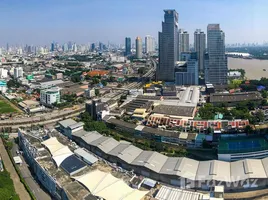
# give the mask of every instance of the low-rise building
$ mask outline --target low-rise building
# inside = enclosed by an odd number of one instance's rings
[[[60,103],[60,88],[56,87],[48,89],[44,90],[41,90],[40,93],[40,103],[46,106],[53,106],[54,103]]]
[[[215,105],[227,104],[229,106],[233,106],[238,103],[244,101],[253,101],[257,102],[262,100],[262,97],[260,93],[258,92],[242,92],[238,93],[218,93],[210,94],[209,102]]]

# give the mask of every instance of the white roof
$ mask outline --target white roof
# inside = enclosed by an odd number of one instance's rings
[[[186,140],[188,136],[188,133],[182,132],[181,134],[180,132],[179,139],[185,139]]]
[[[51,137],[51,138],[41,143],[47,147],[48,148],[51,154],[53,159],[58,167],[59,167],[62,162],[68,157],[74,154],[73,153],[67,146],[66,146],[62,144],[58,141],[56,137]]]
[[[47,147],[52,155],[53,155],[53,153],[64,147],[64,145],[60,143],[59,142],[56,137],[51,137],[51,138],[42,142],[43,145]]]
[[[109,173],[107,173],[97,170],[96,170],[89,173],[79,177],[74,177],[77,181],[83,184],[93,195],[101,197],[107,200],[135,200],[141,199],[149,192],[147,191],[141,191],[130,188],[124,181],[113,176]]]
[[[93,164],[98,161],[98,158],[97,158],[88,152],[86,151],[82,148],[79,148],[75,150],[74,153],[82,157],[86,160]]]
[[[198,200],[202,199],[203,194],[196,192],[189,191],[176,188],[169,187],[165,186],[162,186],[157,194],[155,198],[158,200]]]
[[[244,180],[250,178],[267,178],[267,176],[261,160],[255,159],[244,159],[246,160],[242,160],[234,162],[231,163],[231,181],[235,181]]]
[[[21,164],[22,162],[21,158],[18,156],[17,156],[13,157],[13,158],[16,164]]]
[[[208,161],[200,161],[199,164],[196,176],[196,180],[212,180],[221,181],[230,182],[230,163],[228,162],[221,161],[215,160],[212,160]]]

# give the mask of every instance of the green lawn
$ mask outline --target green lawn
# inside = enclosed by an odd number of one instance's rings
[[[0,114],[6,113],[17,112],[17,110],[11,106],[11,105],[6,102],[2,100],[0,100]]]
[[[19,200],[19,198],[15,191],[12,179],[10,177],[9,173],[5,171],[1,172],[0,173],[0,199],[3,200]]]

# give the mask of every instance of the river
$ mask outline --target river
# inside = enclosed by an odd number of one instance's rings
[[[247,59],[235,58],[230,58],[229,56],[228,61],[228,68],[231,69],[238,69],[240,68],[245,70],[246,74],[245,76],[249,79],[255,79],[259,80],[260,78],[264,77],[268,78],[268,64],[268,60]],[[263,71],[263,69],[266,69],[267,71]]]

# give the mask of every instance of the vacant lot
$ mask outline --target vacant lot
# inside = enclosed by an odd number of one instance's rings
[[[11,105],[6,102],[2,100],[0,100],[0,114],[9,113],[13,112],[17,112],[17,110],[11,106]]]

